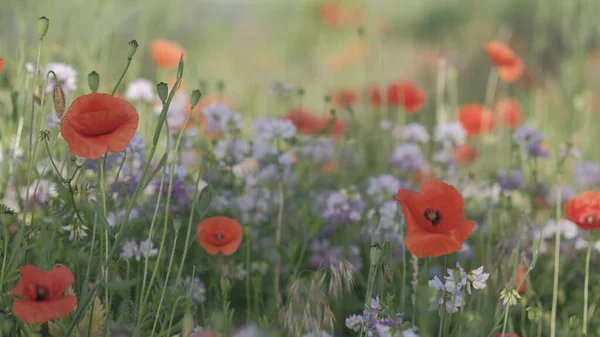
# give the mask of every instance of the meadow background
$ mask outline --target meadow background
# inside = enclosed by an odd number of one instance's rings
[[[347,318],[362,314],[366,304],[378,312],[377,317],[364,320],[382,322],[402,314],[397,333],[368,327],[370,336],[512,336],[583,336],[583,311],[587,311],[587,336],[600,336],[600,321],[593,317],[600,300],[600,276],[595,269],[600,250],[591,233],[552,220],[562,217],[561,203],[579,193],[600,188],[600,152],[597,145],[600,108],[599,0],[501,0],[245,1],[140,1],[4,0],[0,5],[0,57],[5,61],[0,76],[0,177],[2,268],[0,291],[0,334],[23,337],[36,330],[57,337],[72,327],[71,336],[198,336],[216,334],[230,336],[359,336]],[[111,194],[103,212],[88,200],[102,200],[100,170],[93,162],[81,168],[74,191],[61,182],[48,159],[51,152],[62,171],[71,172],[66,146],[50,116],[54,113],[51,91],[46,94],[44,106],[30,101],[35,80],[27,65],[36,63],[38,48],[37,21],[43,15],[51,21],[41,47],[40,68],[54,61],[71,65],[76,71],[74,89],[65,93],[67,109],[76,97],[89,93],[88,73],[100,73],[99,92],[110,92],[122,74],[133,38],[140,44],[116,94],[127,98],[126,89],[137,78],[174,85],[178,67],[163,69],[153,62],[150,45],[156,38],[174,41],[186,51],[180,100],[189,101],[193,89],[202,91],[201,110],[218,100],[240,114],[244,125],[235,139],[254,139],[253,124],[259,118],[281,118],[297,107],[346,124],[342,137],[296,135],[275,145],[277,156],[296,150],[294,165],[258,160],[257,173],[237,175],[243,160],[226,161],[219,154],[219,139],[211,139],[194,119],[182,134],[181,148],[173,148],[181,129],[169,128],[171,144],[163,134],[150,165],[150,187],[136,201],[126,241],[138,246],[137,256],[114,238],[139,180],[132,157],[144,164],[158,121],[157,99],[133,102],[140,116],[138,133],[144,146],[129,147],[124,171],[119,159],[105,170]],[[456,186],[465,199],[465,215],[478,225],[461,252],[445,257],[415,260],[403,246],[405,220],[399,209],[382,209],[402,183],[418,191],[421,175],[430,173]],[[515,128],[500,127],[465,140],[477,154],[440,163],[434,133],[439,124],[457,120],[461,105],[480,104],[493,111],[495,102],[508,96],[519,100],[524,124],[543,133],[549,157],[534,156],[514,138]],[[74,315],[41,326],[24,324],[12,314],[13,288],[19,277],[18,268],[28,263],[48,270],[59,263],[73,270],[79,306]],[[429,281],[458,263],[468,272],[482,266],[489,275],[486,287],[473,292],[457,314],[430,305],[438,296]],[[245,229],[242,244],[233,256],[209,256],[195,239],[195,225],[214,214],[236,218]],[[417,114],[372,106],[371,89],[407,80],[426,91],[425,103]],[[508,43],[525,64],[525,74],[512,84],[499,81],[483,46],[494,39]],[[390,154],[407,140],[401,132],[407,123],[420,123],[431,136],[419,147],[423,163],[411,168],[390,162]],[[341,88],[357,93],[351,111],[328,101]],[[354,11],[342,24],[323,14],[323,6],[331,4]],[[388,271],[371,270],[374,243],[380,244]],[[324,138],[331,150],[326,163],[307,147]],[[583,308],[587,245],[591,254],[588,308]],[[506,290],[518,289],[517,277],[527,285],[513,304],[506,306]],[[498,171],[520,170],[524,178],[511,186]],[[185,115],[184,103],[176,102],[167,115]],[[141,252],[141,242],[151,237],[154,254]],[[30,157],[29,134],[39,146],[35,159]],[[120,256],[105,260],[108,248],[117,247]],[[274,298],[274,283],[280,284],[281,305]],[[72,200],[81,210],[83,222],[75,217]],[[173,193],[161,193],[161,177],[165,177],[164,192],[173,184]],[[167,153],[167,165],[159,166],[163,153]],[[175,205],[165,211],[165,198]],[[110,275],[105,275],[102,265],[108,263]],[[46,153],[44,136],[52,145]],[[558,265],[558,287],[553,283]],[[28,189],[33,203],[26,205]],[[31,110],[36,119],[30,128]]]

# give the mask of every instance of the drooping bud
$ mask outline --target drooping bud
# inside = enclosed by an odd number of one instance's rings
[[[38,17],[37,28],[38,37],[41,41],[44,38],[47,33],[49,26],[49,20],[47,17],[43,16],[39,18]]]
[[[65,96],[64,92],[59,84],[55,84],[53,90],[53,99],[54,107],[56,114],[57,119],[61,119],[64,114],[65,110]]]
[[[163,82],[161,82],[157,84],[157,93],[159,97],[163,104],[165,103],[168,95],[168,87],[167,83]]]
[[[88,75],[88,83],[90,90],[94,93],[96,93],[98,89],[99,83],[99,75],[97,72],[93,71]]]
[[[200,90],[197,89],[193,91],[191,97],[191,109],[193,110],[198,103],[200,99],[202,96],[202,94]]]
[[[133,40],[132,40],[128,43],[129,45],[128,59],[132,59],[132,58],[136,52],[136,51],[138,47],[138,43],[135,39]]]
[[[217,91],[220,95],[221,94],[223,93],[225,89],[225,85],[224,81],[221,80],[217,82]]]

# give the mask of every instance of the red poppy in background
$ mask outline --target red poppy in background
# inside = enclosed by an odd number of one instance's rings
[[[461,164],[465,164],[474,161],[477,156],[477,152],[475,148],[471,146],[464,144],[466,145],[460,145],[456,147],[453,153],[453,156],[456,161]]]
[[[339,138],[343,136],[345,132],[345,124],[343,120],[336,118],[334,122],[332,121],[333,117],[322,119],[321,124],[320,131],[324,132],[326,135],[330,135],[336,138]]]
[[[369,98],[369,101],[374,108],[379,109],[382,105],[382,91],[380,87],[374,86],[369,90],[367,94]]]
[[[592,230],[600,227],[600,192],[596,191],[585,191],[579,195],[568,200],[564,206],[564,211],[565,217],[576,224],[583,230]]]
[[[138,127],[139,117],[135,107],[126,100],[103,93],[93,93],[78,97],[71,105],[60,123],[61,136],[68,142],[70,152],[87,159],[96,159],[108,152],[120,152],[125,149],[133,137]]]
[[[409,114],[415,114],[423,107],[426,97],[425,92],[410,82],[404,82],[400,83],[395,83],[388,86],[387,91],[387,96],[388,104],[394,106],[401,106]]]
[[[150,46],[152,59],[157,66],[161,68],[173,68],[178,66],[182,53],[185,59],[185,51],[181,46],[174,42],[167,40],[161,39],[157,39],[152,41]]]
[[[331,95],[331,103],[335,106],[341,108],[346,108],[351,106],[357,101],[357,96],[355,92],[351,90],[347,89],[341,89],[334,91]]]
[[[234,219],[222,216],[215,216],[204,220],[197,225],[197,238],[202,247],[211,255],[215,255],[220,252],[227,256],[231,255],[237,251],[242,240],[243,235],[243,231],[242,227],[238,221]]]
[[[441,256],[462,250],[463,241],[467,239],[473,231],[475,226],[474,222],[465,218],[463,209],[464,201],[461,195],[454,187],[439,180],[431,179],[424,184],[419,192],[404,189],[400,189],[397,193],[396,198],[400,205],[405,218],[406,226],[406,235],[405,240],[406,248],[414,255],[420,258]]]
[[[20,268],[20,278],[11,294],[22,298],[16,300],[13,304],[13,314],[22,321],[29,324],[40,324],[48,321],[65,317],[74,311],[77,305],[77,300],[75,296],[63,296],[64,291],[74,282],[74,276],[70,269],[64,266],[58,266],[46,272],[35,266],[31,265],[27,265]]]
[[[3,69],[4,65],[4,59],[2,58],[0,58],[0,73]]]
[[[354,28],[359,26],[362,21],[362,14],[360,10],[356,8],[343,7],[338,2],[327,2],[322,4],[318,8],[318,13],[322,21],[323,22],[333,27],[340,28]]]
[[[283,118],[285,120],[290,120],[296,127],[299,132],[304,134],[313,135],[317,133],[322,126],[322,122],[320,118],[312,113],[308,111],[301,108],[294,108],[287,113]]]
[[[526,272],[526,268],[522,265],[518,265],[516,272],[515,283],[515,288],[519,294],[524,294],[528,287],[527,281],[525,280]]]
[[[509,333],[507,333],[501,334],[503,333],[498,333],[494,336],[499,337],[519,337],[518,334],[517,334],[513,332]]]
[[[513,129],[517,127],[521,124],[523,120],[523,116],[520,103],[517,99],[513,98],[505,98],[499,100],[496,102],[494,110],[500,121],[508,128]]]
[[[522,76],[525,70],[524,63],[508,45],[500,41],[492,41],[485,45],[485,49],[491,62],[498,66],[499,76],[501,80],[507,83],[514,82]]]
[[[495,120],[492,113],[479,104],[462,105],[459,110],[459,119],[462,125],[466,129],[468,137],[474,137],[482,133],[490,132],[495,126]]]

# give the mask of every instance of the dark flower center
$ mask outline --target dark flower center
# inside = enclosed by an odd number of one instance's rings
[[[439,211],[435,209],[431,208],[427,208],[424,213],[424,216],[426,220],[430,222],[433,226],[437,226],[441,221],[442,217]]]
[[[226,236],[222,235],[224,234],[218,233],[214,235],[215,239],[220,241],[221,240]]]
[[[36,286],[36,297],[35,301],[39,302],[44,301],[49,299],[50,294],[49,289],[43,286],[37,285]]]
[[[596,216],[590,215],[585,218],[585,222],[589,224],[593,224],[597,219]]]

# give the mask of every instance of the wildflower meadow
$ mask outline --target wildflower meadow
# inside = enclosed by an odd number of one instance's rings
[[[128,0],[1,0],[0,5],[0,337],[567,337],[600,336],[600,271],[600,137],[600,0],[254,0]]]

